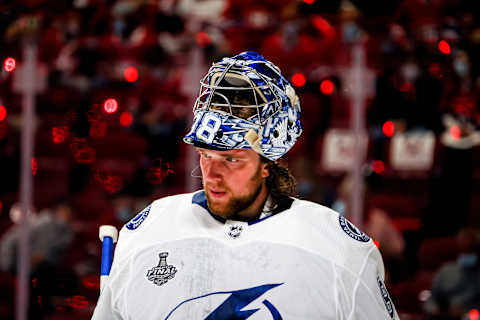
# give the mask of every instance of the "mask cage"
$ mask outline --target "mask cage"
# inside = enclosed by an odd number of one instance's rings
[[[237,118],[240,118],[252,124],[264,125],[268,119],[280,111],[282,104],[282,99],[276,92],[279,88],[275,86],[273,79],[244,64],[238,65],[234,59],[227,64],[223,62],[217,63],[212,66],[206,76],[201,79],[200,84],[200,90],[194,106],[193,112],[195,113],[200,110],[214,110],[218,112],[226,113]],[[245,98],[243,102],[235,101],[239,96]],[[254,109],[249,113],[248,109]]]

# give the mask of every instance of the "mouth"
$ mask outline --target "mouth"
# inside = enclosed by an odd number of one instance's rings
[[[219,198],[223,197],[226,193],[227,192],[216,190],[212,190],[214,189],[209,188],[209,192],[212,197],[215,198]]]

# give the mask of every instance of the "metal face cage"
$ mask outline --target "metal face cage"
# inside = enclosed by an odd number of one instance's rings
[[[199,94],[195,102],[193,112],[195,113],[200,110],[206,111],[211,110],[226,113],[232,116],[243,119],[249,123],[264,126],[266,122],[271,117],[280,110],[283,101],[276,91],[281,90],[278,88],[274,88],[275,84],[273,79],[251,67],[245,61],[241,61],[230,59],[224,59],[228,60],[213,64],[209,71],[200,81],[200,89]]]

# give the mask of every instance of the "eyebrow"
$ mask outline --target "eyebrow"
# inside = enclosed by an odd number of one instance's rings
[[[228,151],[232,152],[234,155],[241,155],[246,154],[240,149],[233,149]]]
[[[227,151],[232,153],[224,154],[222,153],[218,155],[225,158],[226,157],[233,157],[231,156],[240,157],[244,157],[245,155],[243,151],[242,153],[242,149],[233,149]],[[197,148],[197,151],[200,152],[207,152],[212,150],[201,148]]]

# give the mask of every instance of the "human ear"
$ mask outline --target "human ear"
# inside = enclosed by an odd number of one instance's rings
[[[270,165],[269,167],[268,163],[262,163],[262,167],[261,172],[262,178],[268,178],[266,177],[270,176]]]

